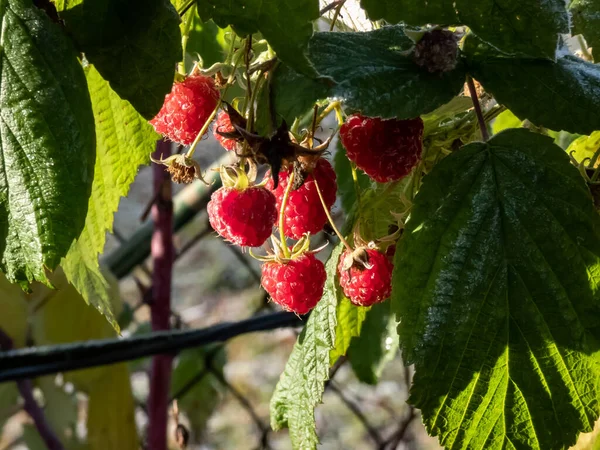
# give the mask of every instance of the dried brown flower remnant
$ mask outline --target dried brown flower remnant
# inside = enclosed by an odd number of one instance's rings
[[[445,72],[453,70],[456,66],[458,59],[458,37],[452,32],[447,30],[437,29],[425,33],[420,40],[416,44],[413,57],[416,64],[426,69],[431,73]]]
[[[184,183],[188,184],[192,182],[197,178],[206,183],[202,176],[200,165],[193,159],[185,155],[174,155],[164,159],[157,160],[153,159],[151,160],[155,163],[165,165],[173,181],[177,183]]]

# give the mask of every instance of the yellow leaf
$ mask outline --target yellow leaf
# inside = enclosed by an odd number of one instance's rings
[[[101,379],[96,381],[89,393],[88,420],[88,441],[90,450],[104,450],[108,449],[131,450],[137,450],[139,445],[134,416],[135,405],[131,389],[129,371],[126,364],[111,365]]]

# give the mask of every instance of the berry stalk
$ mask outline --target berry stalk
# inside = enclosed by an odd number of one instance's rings
[[[290,173],[287,186],[282,199],[279,217],[279,229],[281,244],[285,259],[291,257],[290,251],[287,244],[284,230],[285,222],[285,211],[288,201],[292,186],[294,182],[295,174],[293,170]]]
[[[336,226],[332,218],[325,202],[317,181],[315,176],[314,181],[315,187],[323,208],[329,222],[332,228],[340,240],[348,251],[352,252],[353,250],[352,248],[340,232]]]
[[[231,72],[227,80],[226,85],[222,93],[219,97],[217,104],[213,111],[204,124],[202,128],[194,140],[186,154],[188,158],[192,157],[195,151],[196,147],[203,135],[207,132],[208,128],[215,117],[222,103],[222,99],[226,94],[235,77],[235,73],[237,69],[241,59],[237,59]],[[234,51],[235,36],[234,36],[230,47],[229,52],[226,58],[226,62],[229,62]]]
[[[355,164],[352,162],[350,163],[351,167],[351,171],[353,180],[353,184],[357,201],[358,210],[360,211],[362,210],[361,201],[361,196],[360,187],[358,179],[358,176]]]

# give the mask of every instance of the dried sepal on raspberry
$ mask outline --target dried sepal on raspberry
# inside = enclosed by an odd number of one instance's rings
[[[317,159],[326,151],[333,137],[333,135],[320,145],[312,148],[306,148],[296,142],[290,135],[286,122],[284,120],[274,134],[269,137],[264,137],[250,132],[243,128],[233,124],[235,129],[240,133],[248,145],[249,152],[238,156],[245,157],[253,160],[259,164],[268,164],[271,169],[271,173],[278,174],[282,167],[292,166],[302,156]],[[275,176],[275,188],[277,188],[279,180]]]
[[[210,224],[217,233],[226,240],[234,244],[244,247],[257,247],[263,245],[270,235],[277,220],[276,200],[272,193],[260,185],[253,184],[256,177],[256,166],[251,164],[247,173],[244,168],[237,166],[222,167],[221,172],[223,186],[212,194],[211,199],[207,206],[207,210]]]
[[[154,127],[156,131],[172,141],[185,145],[191,145],[215,109],[220,96],[219,92],[215,85],[213,78],[200,75],[191,75],[179,82],[175,82],[170,93],[166,95],[164,103],[160,111],[150,122]]]
[[[347,249],[342,254],[338,265],[339,281],[344,293],[352,303],[358,306],[368,306],[385,301],[391,294],[391,285],[393,265],[387,254],[378,249],[372,242],[370,245],[358,247],[352,251]]]
[[[224,101],[226,110],[219,111],[213,130],[213,134],[216,140],[228,151],[235,151],[238,147],[237,143],[242,143],[244,139],[238,129],[246,129],[247,125],[247,119],[240,114],[233,106],[225,102]]]
[[[167,171],[171,176],[173,181],[177,183],[192,183],[196,178],[207,184],[202,175],[199,163],[191,158],[184,154],[176,154],[178,155],[173,155],[165,159],[160,159],[158,160],[151,158],[151,161],[157,164],[161,164],[167,167]]]
[[[281,245],[285,245],[272,236],[273,252],[265,256],[252,256],[264,262],[261,271],[261,284],[273,301],[281,306],[285,310],[301,315],[305,314],[314,308],[323,295],[324,285],[327,277],[324,264],[314,256],[320,249],[309,251],[310,239],[306,234],[292,247],[290,255],[286,257]]]

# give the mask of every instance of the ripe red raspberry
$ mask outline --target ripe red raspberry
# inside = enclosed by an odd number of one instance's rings
[[[270,237],[273,226],[277,219],[276,200],[272,193],[263,187],[255,186],[241,190],[230,187],[222,187],[212,194],[211,199],[207,206],[209,221],[213,229],[225,239],[240,246],[256,247],[261,245]]]
[[[344,266],[348,258],[352,258],[352,254],[347,250],[343,253],[338,266],[338,270],[340,278],[339,281],[344,293],[353,304],[360,306],[369,306],[383,301],[389,297],[391,293],[391,281],[393,266],[384,253],[374,249],[364,249],[367,255],[368,268],[358,263],[353,264],[348,270]]]
[[[175,142],[185,145],[190,145],[194,140],[215,108],[220,95],[212,78],[200,75],[188,76],[184,81],[173,84],[172,92],[166,95],[161,111],[149,122],[154,126],[155,130]]]
[[[336,175],[330,163],[325,158],[320,158],[317,163],[312,173],[308,175],[300,188],[291,191],[286,205],[285,212],[284,232],[286,236],[295,239],[300,239],[304,233],[314,234],[320,231],[327,222],[327,217],[319,198],[314,181],[315,176],[328,210],[335,203],[337,190]],[[273,192],[277,200],[277,211],[279,212],[290,174],[293,169],[279,171],[279,183],[277,189],[273,189],[273,179],[267,174],[269,179],[265,187]]]
[[[340,132],[341,141],[346,149],[348,158],[374,180],[381,183],[398,180],[409,174],[421,159],[423,123],[421,117],[407,120],[371,118],[357,114],[350,117],[342,126]]]
[[[214,129],[213,130],[213,134],[215,138],[227,151],[231,151],[235,150],[236,144],[236,140],[227,138],[217,133],[217,131],[224,133],[230,133],[236,131],[232,124],[230,118],[229,114],[225,111],[220,111],[217,117]]]
[[[326,275],[323,263],[310,253],[306,253],[286,262],[269,261],[263,264],[261,284],[274,301],[287,310],[300,315],[310,312],[322,297]]]

